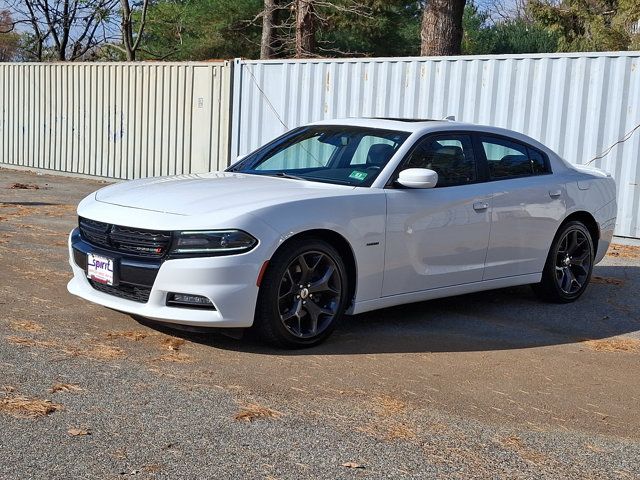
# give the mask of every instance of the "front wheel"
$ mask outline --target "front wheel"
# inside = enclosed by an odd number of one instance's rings
[[[286,348],[299,348],[317,345],[329,336],[342,316],[346,307],[348,287],[345,265],[336,249],[326,242],[315,238],[302,238],[294,241],[275,253],[261,282],[256,311],[255,326],[262,338],[269,343]]]
[[[581,222],[572,221],[562,226],[555,238],[550,251],[544,268],[541,283],[534,285],[535,292],[543,299],[558,303],[569,303],[579,298],[585,290],[591,278],[594,258],[594,247],[591,235],[587,229]]]

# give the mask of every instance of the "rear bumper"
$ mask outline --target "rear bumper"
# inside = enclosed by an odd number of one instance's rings
[[[600,233],[594,261],[597,265],[605,256],[613,238],[616,223],[617,205],[614,199],[595,212],[594,216],[599,227]]]
[[[605,256],[613,238],[616,218],[610,220],[600,224],[600,235],[597,247],[594,261],[596,264],[603,260]]]
[[[260,247],[246,254],[218,257],[174,259],[154,262],[141,262],[144,266],[136,265],[132,259],[118,258],[120,279],[129,284],[151,287],[147,303],[131,300],[93,289],[86,275],[86,252],[93,247],[79,243],[74,230],[69,237],[69,261],[74,275],[67,287],[70,293],[97,304],[134,315],[164,322],[201,327],[216,327],[231,328],[250,327],[253,323],[258,290],[255,282],[264,259]],[[169,292],[206,296],[211,301],[216,309],[201,309],[167,306],[166,301]]]

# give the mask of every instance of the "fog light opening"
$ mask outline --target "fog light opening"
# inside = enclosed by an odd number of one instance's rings
[[[166,306],[177,307],[198,308],[215,310],[213,303],[208,298],[204,296],[171,292],[167,294]]]

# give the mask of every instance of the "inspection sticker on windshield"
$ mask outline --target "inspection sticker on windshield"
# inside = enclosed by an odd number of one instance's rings
[[[108,285],[113,285],[113,281],[114,277],[113,270],[114,263],[113,259],[89,253],[87,256],[87,277],[95,281]]]
[[[349,176],[349,178],[355,179],[361,181],[365,180],[365,179],[368,175],[367,173],[358,171],[353,171]]]

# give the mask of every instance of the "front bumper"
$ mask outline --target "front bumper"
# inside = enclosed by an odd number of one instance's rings
[[[135,260],[94,247],[82,241],[75,229],[69,236],[69,260],[74,276],[67,286],[69,292],[89,301],[120,311],[154,320],[191,326],[235,328],[250,327],[253,323],[258,291],[256,280],[264,259],[259,247],[245,254],[227,256],[172,259],[154,262]],[[88,251],[115,257],[121,278],[132,285],[151,286],[147,303],[130,300],[94,289],[86,276],[86,255]],[[206,296],[210,299],[216,309],[198,309],[167,306],[166,301],[169,292]]]

